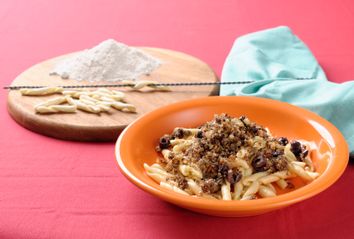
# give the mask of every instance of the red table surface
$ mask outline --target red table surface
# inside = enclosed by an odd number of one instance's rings
[[[126,180],[118,170],[115,161],[113,143],[84,143],[63,141],[36,134],[21,127],[11,119],[6,110],[6,91],[2,89],[0,98],[0,148],[0,238],[194,238],[326,238],[354,238],[354,204],[353,195],[354,167],[350,164],[336,184],[318,196],[282,210],[260,216],[244,218],[219,218],[193,213],[164,202],[138,189]],[[219,75],[224,61],[236,37],[251,32],[280,25],[287,25],[306,42],[323,67],[330,80],[338,82],[354,79],[354,1],[347,0],[329,1],[317,1],[299,0],[290,2],[281,0],[261,1],[211,1],[189,0],[169,1],[163,0],[141,1],[134,0],[110,1],[71,1],[67,0],[49,1],[23,1],[1,0],[0,6],[0,73],[2,85],[8,85],[20,73],[32,65],[48,58],[93,46],[110,37],[130,45],[161,47],[185,52],[198,57],[210,64]]]

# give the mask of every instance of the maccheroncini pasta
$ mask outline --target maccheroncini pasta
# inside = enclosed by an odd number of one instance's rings
[[[214,119],[196,128],[175,128],[171,134],[167,134],[160,138],[159,145],[155,148],[161,153],[161,157],[151,166],[144,164],[146,172],[150,176],[163,187],[185,195],[222,200],[248,200],[277,196],[276,188],[285,189],[293,186],[289,179],[299,177],[306,182],[310,182],[319,176],[310,157],[310,147],[305,142],[296,140],[289,141],[286,137],[273,137],[268,129],[256,124],[244,116],[237,118],[230,117],[226,114],[215,115]]]

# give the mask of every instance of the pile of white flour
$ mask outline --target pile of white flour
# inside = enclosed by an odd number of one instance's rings
[[[115,41],[114,39],[109,39],[90,49],[85,50],[76,55],[71,58],[64,60],[55,66],[53,71],[49,74],[60,75],[63,79],[85,80],[93,82],[96,81],[110,81],[131,80],[135,80],[141,75],[150,73],[157,68],[161,64],[159,60],[145,53],[140,50]]]

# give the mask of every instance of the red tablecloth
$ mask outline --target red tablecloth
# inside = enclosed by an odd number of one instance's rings
[[[11,119],[6,110],[6,91],[2,90],[0,98],[0,238],[210,238],[347,238],[354,238],[354,202],[353,197],[354,168],[351,164],[337,183],[328,190],[309,200],[276,212],[250,218],[220,218],[201,215],[173,206],[143,192],[128,182],[116,168],[113,143],[83,143],[62,141],[35,134],[21,127]],[[8,85],[21,72],[32,65],[48,58],[93,46],[105,39],[112,38],[133,45],[161,47],[186,52],[202,59],[211,65],[219,75],[225,58],[235,38],[249,32],[280,25],[287,25],[308,44],[332,81],[341,82],[354,79],[354,2],[349,0],[327,1],[317,1],[299,0],[290,2],[282,0],[260,1],[192,1],[188,0],[170,1],[159,0],[145,1],[130,0],[114,1],[72,1],[68,0],[48,1],[24,1],[2,0],[0,4],[0,73],[2,85]]]

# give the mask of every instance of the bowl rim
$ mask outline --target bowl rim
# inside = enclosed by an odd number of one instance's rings
[[[349,158],[349,151],[347,143],[341,133],[335,126],[325,119],[310,111],[287,103],[275,100],[250,96],[211,96],[182,101],[164,106],[139,117],[124,129],[117,140],[115,147],[115,154],[118,167],[125,177],[135,185],[141,189],[168,202],[182,206],[182,207],[217,211],[231,211],[246,212],[262,210],[270,210],[290,205],[312,197],[325,190],[337,181],[346,168]],[[216,101],[226,102],[233,101],[238,102],[255,102],[261,104],[272,104],[282,110],[295,110],[301,113],[302,117],[310,118],[318,122],[331,134],[335,140],[335,147],[332,153],[332,157],[325,171],[314,181],[300,188],[290,192],[270,198],[264,198],[255,200],[243,201],[230,200],[232,201],[213,200],[188,196],[171,191],[161,187],[156,183],[156,188],[144,182],[130,172],[121,155],[120,147],[125,136],[135,125],[162,114],[164,115],[184,109],[193,108],[199,105],[203,105],[218,102]]]

